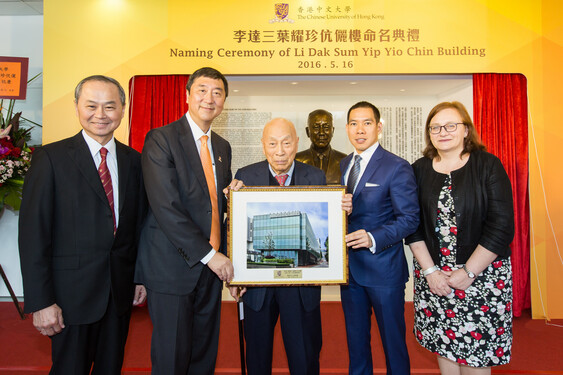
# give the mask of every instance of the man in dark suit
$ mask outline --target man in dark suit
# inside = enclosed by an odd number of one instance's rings
[[[319,374],[319,356],[322,344],[322,336],[320,306],[321,292],[320,286],[303,286],[301,287],[253,287],[245,288],[240,291],[235,287],[230,287],[231,294],[238,302],[238,294],[243,295],[245,324],[244,331],[246,346],[246,360],[249,375],[260,374],[271,374],[274,328],[280,316],[281,328],[291,375],[306,374]],[[294,160],[298,145],[298,138],[293,124],[286,119],[276,118],[267,123],[263,130],[262,142],[263,150],[267,160],[246,166],[238,171],[235,178],[248,186],[285,185],[326,185],[325,175],[320,169]]]
[[[230,281],[233,276],[233,267],[230,261],[222,252],[224,248],[222,218],[226,208],[226,199],[221,192],[231,181],[231,148],[228,142],[210,130],[213,121],[222,111],[228,92],[228,83],[221,73],[211,68],[202,68],[192,74],[187,84],[187,101],[189,109],[185,116],[166,126],[154,129],[147,134],[142,155],[142,166],[150,209],[141,235],[136,280],[146,286],[149,311],[153,325],[151,348],[152,374],[213,374],[217,355],[222,281]]]
[[[373,374],[370,336],[371,316],[373,308],[378,325],[385,355],[388,374],[410,374],[410,367],[405,338],[404,303],[404,290],[409,274],[403,248],[403,238],[416,230],[419,222],[419,211],[414,174],[408,162],[383,149],[378,141],[382,128],[379,110],[369,102],[358,102],[348,112],[346,129],[349,139],[356,150],[341,161],[342,182],[353,195],[353,211],[348,217],[348,233],[345,239],[349,250],[349,260],[350,276],[349,285],[341,286],[341,299],[345,316],[350,365],[349,374]]]
[[[92,374],[120,374],[132,305],[142,303],[146,295],[144,287],[134,285],[133,281],[138,238],[146,204],[141,173],[141,160],[139,153],[115,140],[113,134],[125,112],[125,92],[116,80],[103,76],[91,76],[81,81],[75,89],[76,112],[83,130],[73,137],[41,147],[35,151],[30,169],[25,179],[19,222],[19,246],[24,287],[25,311],[33,314],[33,324],[42,334],[52,337],[52,363],[51,374],[89,374],[92,367]]]
[[[333,118],[331,113],[322,109],[318,109],[309,113],[307,123],[306,134],[311,140],[311,145],[309,149],[296,153],[295,160],[318,167],[325,173],[328,184],[340,184],[341,177],[339,163],[347,155],[332,148],[330,143],[334,133]]]

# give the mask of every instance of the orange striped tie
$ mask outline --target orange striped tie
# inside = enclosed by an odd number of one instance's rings
[[[201,142],[201,147],[200,156],[206,179],[212,206],[212,221],[210,239],[210,243],[215,250],[219,251],[221,241],[220,232],[220,227],[218,207],[216,187],[211,158],[207,144],[208,136],[205,135],[200,138]]]

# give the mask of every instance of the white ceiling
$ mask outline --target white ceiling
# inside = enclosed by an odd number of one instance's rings
[[[228,75],[229,96],[295,96],[342,95],[389,96],[442,96],[472,86],[472,75],[339,75],[307,75],[298,76],[282,75],[256,76]]]
[[[39,15],[43,15],[43,0],[0,0],[0,16],[20,16]]]

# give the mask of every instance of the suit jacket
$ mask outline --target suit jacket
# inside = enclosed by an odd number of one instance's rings
[[[113,216],[92,156],[82,134],[42,147],[34,152],[31,168],[26,175],[19,221],[19,246],[24,289],[25,309],[27,313],[38,311],[55,303],[61,307],[66,324],[87,324],[100,320],[106,311],[111,293],[119,314],[127,313],[132,305],[134,290],[133,280],[139,232],[146,205],[141,172],[140,153],[116,141],[119,185],[119,221],[115,237],[113,233]]]
[[[187,119],[184,117],[168,125],[151,130],[146,137],[142,155],[142,165],[145,181],[145,185],[150,208],[141,235],[136,280],[155,292],[178,295],[187,295],[194,289],[204,266],[201,261],[212,249],[209,242],[211,227],[212,211],[208,188],[197,147]],[[226,200],[222,191],[231,181],[231,148],[228,142],[212,131],[211,140],[216,171],[218,207],[221,219],[226,209]],[[221,238],[225,238],[223,225]],[[220,248],[226,247],[224,239]]]
[[[325,165],[323,169],[325,173],[328,184],[339,184],[341,179],[339,164],[342,159],[347,155],[339,151],[335,150],[329,146],[330,147],[327,160],[325,161]],[[295,155],[295,160],[311,165],[319,167],[316,163],[314,150],[312,149],[313,145],[309,149],[299,152]]]
[[[262,161],[247,166],[238,170],[235,176],[236,179],[243,181],[246,186],[268,186],[270,173],[267,161]],[[295,185],[326,185],[326,178],[323,172],[318,168],[296,161],[293,176]],[[299,287],[302,302],[306,311],[311,311],[320,304],[321,288],[316,286],[310,287]],[[244,302],[255,311],[259,311],[262,307],[267,289],[266,287],[249,287],[243,298]]]
[[[372,234],[376,244],[376,251],[374,255],[366,248],[354,250],[349,248],[349,267],[353,277],[362,286],[398,286],[405,283],[408,279],[409,274],[403,247],[403,238],[412,233],[417,229],[419,222],[419,208],[417,196],[417,186],[412,169],[407,161],[385,150],[379,144],[358,183],[352,199],[353,210],[348,219],[348,233],[364,229]],[[344,176],[351,161],[353,153],[341,161],[341,172]]]

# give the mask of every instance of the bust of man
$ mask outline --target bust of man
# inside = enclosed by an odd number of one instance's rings
[[[333,118],[331,113],[325,110],[319,109],[310,113],[308,117],[308,124],[305,132],[312,142],[310,148],[306,150],[297,153],[295,159],[299,161],[322,169],[326,176],[327,184],[341,184],[341,178],[339,162],[347,155],[331,148],[330,143],[334,133]]]

